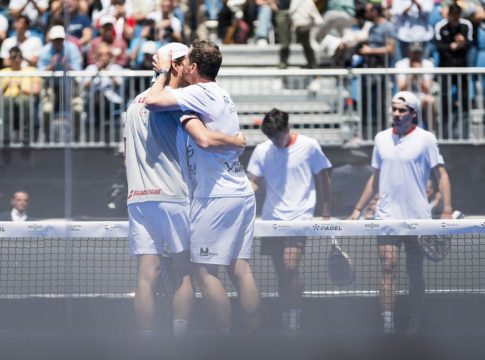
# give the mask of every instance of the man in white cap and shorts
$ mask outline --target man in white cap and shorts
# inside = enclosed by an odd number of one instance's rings
[[[146,91],[136,97],[128,108],[124,134],[125,140],[125,158],[128,188],[129,236],[131,254],[138,256],[138,278],[134,304],[137,329],[147,337],[151,337],[155,328],[155,293],[160,271],[160,257],[166,244],[172,255],[175,273],[175,279],[173,299],[174,333],[177,338],[186,333],[193,300],[193,292],[189,274],[191,269],[189,258],[189,193],[186,181],[186,143],[187,139],[180,122],[182,111],[152,112],[147,109],[144,102],[147,95]],[[158,50],[165,55],[172,53],[171,69],[163,74],[171,88],[177,88],[183,84],[183,61],[188,51],[188,47],[179,43],[170,43]],[[201,125],[198,131],[208,150],[227,146],[236,149],[244,148],[245,142],[243,136],[229,136],[216,132],[211,132]]]
[[[236,286],[249,330],[254,332],[259,324],[260,295],[251,268],[248,261],[252,254],[253,231],[255,218],[255,196],[240,160],[238,151],[208,152],[199,146],[191,143],[189,149],[189,171],[194,185],[193,198],[191,204],[191,259],[195,264],[195,274],[210,315],[215,324],[215,330],[223,334],[229,334],[231,323],[231,305],[222,282],[218,277],[218,265],[228,266],[229,273]],[[188,116],[183,120],[187,131],[193,126],[202,123],[210,130],[217,131],[233,136],[239,132],[239,121],[235,106],[229,94],[217,84],[215,80],[222,62],[222,56],[217,45],[209,41],[194,41],[184,62],[184,78],[190,85],[185,88],[168,91],[162,91],[166,80],[162,74],[170,69],[170,59],[158,52],[153,64],[161,74],[149,91],[146,101],[147,107],[152,110],[168,110],[179,109],[193,112],[192,117]]]
[[[377,192],[379,197],[376,207],[375,219],[432,219],[426,192],[427,183],[431,170],[437,178],[444,204],[441,216],[442,220],[452,218],[451,186],[444,162],[439,150],[436,137],[432,133],[415,126],[420,104],[415,95],[407,91],[401,91],[394,95],[392,102],[392,127],[378,133],[375,137],[372,159],[373,171],[360,198],[356,204],[350,219],[358,219],[362,210]],[[420,332],[423,309],[425,285],[423,273],[423,256],[416,237],[410,236],[382,236],[377,239],[381,275],[380,280],[380,294],[384,334],[393,334],[395,330],[394,325],[394,314],[400,247],[403,242],[406,253],[406,266],[409,279],[410,319],[407,330],[408,335],[416,335]]]

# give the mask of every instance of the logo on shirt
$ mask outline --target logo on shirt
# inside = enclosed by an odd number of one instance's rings
[[[205,248],[205,249],[202,247],[200,247],[200,256],[206,257],[217,256],[217,253],[214,253],[210,252],[208,247]]]
[[[244,171],[244,168],[242,164],[238,161],[235,161],[231,164],[226,163],[228,162],[224,162],[226,166],[226,170],[229,172],[235,173],[239,173]]]
[[[223,96],[225,105],[229,110],[230,113],[232,113],[236,111],[236,110],[235,106],[230,97],[226,96]]]
[[[129,192],[128,199],[130,199],[137,196],[152,195],[158,195],[161,193],[161,189],[149,189],[145,190],[132,190]]]

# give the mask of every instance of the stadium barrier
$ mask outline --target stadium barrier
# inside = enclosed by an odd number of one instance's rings
[[[289,112],[292,127],[315,138],[323,145],[346,145],[371,144],[375,134],[390,125],[390,99],[396,89],[395,78],[399,73],[419,81],[425,74],[433,76],[433,84],[430,95],[433,100],[420,110],[419,123],[435,132],[440,143],[481,143],[485,142],[483,90],[485,68],[385,69],[325,69],[314,70],[292,69],[287,70],[265,69],[240,69],[222,68],[217,81],[228,90],[237,106],[242,130],[246,133],[248,145],[254,145],[264,139],[259,127],[264,114],[275,106]],[[0,80],[12,77],[42,78],[42,91],[39,95],[0,96],[0,146],[64,147],[119,146],[121,141],[124,112],[134,97],[149,86],[152,75],[151,71],[126,71],[96,73],[83,71],[55,72],[22,72],[0,73]],[[112,85],[115,78],[120,85]]]

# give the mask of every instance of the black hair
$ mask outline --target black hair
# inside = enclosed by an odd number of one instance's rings
[[[277,132],[286,131],[289,129],[289,115],[288,113],[275,108],[274,107],[271,111],[266,114],[263,120],[262,126],[262,130],[265,135],[269,137],[274,136]]]

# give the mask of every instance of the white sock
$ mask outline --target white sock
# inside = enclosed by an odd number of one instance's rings
[[[186,336],[189,324],[190,323],[186,320],[180,319],[174,319],[173,322],[173,332],[175,340],[183,338]]]
[[[393,316],[393,312],[389,311],[384,311],[382,314],[383,319],[385,328],[386,327],[393,327],[394,325]]]
[[[289,314],[288,328],[294,330],[298,330],[300,326],[301,313],[301,309],[290,309]]]

